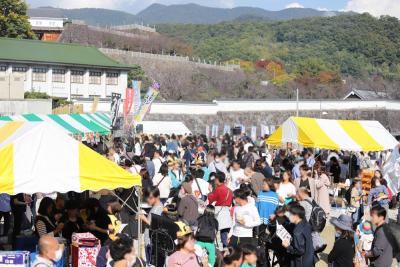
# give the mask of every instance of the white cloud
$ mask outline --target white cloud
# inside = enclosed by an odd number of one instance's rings
[[[139,11],[145,8],[154,3],[158,3],[168,5],[173,4],[177,4],[196,3],[200,5],[218,7],[228,8],[232,8],[236,6],[236,0],[26,0],[31,7],[48,6],[71,9],[74,8],[104,8],[109,9],[120,10],[134,13]]]
[[[386,15],[394,16],[400,19],[400,4],[398,0],[350,0],[347,4],[345,11],[353,11],[361,13],[363,12],[367,12],[375,16]]]
[[[39,1],[33,0],[28,1],[33,7],[44,6],[50,6],[62,8],[99,8],[118,9],[125,6],[132,4],[137,4],[138,0],[81,0],[37,0]]]
[[[285,8],[304,8],[304,6],[297,2],[292,2],[294,3],[291,3],[285,6]]]
[[[219,6],[226,8],[231,8],[235,7],[235,0],[221,0],[217,1],[221,4]]]
[[[322,11],[329,11],[328,8],[322,7],[317,7],[317,10]]]

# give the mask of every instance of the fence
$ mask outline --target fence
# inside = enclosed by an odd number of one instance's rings
[[[119,30],[133,30],[137,29],[138,30],[150,32],[154,33],[156,32],[156,28],[154,27],[146,26],[139,24],[131,24],[127,25],[123,25],[115,26],[111,26],[110,29]]]
[[[165,60],[179,62],[183,62],[193,64],[198,67],[205,68],[209,68],[221,70],[226,71],[234,71],[240,69],[240,65],[230,64],[228,65],[215,62],[213,63],[207,63],[205,60],[197,59],[197,62],[194,58],[190,59],[187,55],[186,57],[174,55],[176,56],[157,54],[145,53],[139,52],[119,50],[118,49],[100,48],[100,49],[104,54],[113,55],[121,55],[125,57],[136,57],[154,59],[161,60]]]
[[[133,38],[137,38],[148,39],[148,36],[139,34],[124,32],[120,31],[111,29],[112,28],[105,28],[94,26],[88,25],[87,27],[92,30],[100,32],[108,33],[120,36]]]

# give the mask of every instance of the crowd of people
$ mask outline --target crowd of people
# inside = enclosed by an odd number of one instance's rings
[[[395,260],[400,260],[399,247],[399,233],[400,215],[397,210],[397,223],[389,223],[389,213],[396,208],[396,196],[389,188],[380,170],[387,158],[387,153],[353,153],[312,149],[270,149],[263,138],[252,140],[246,136],[231,136],[227,134],[220,137],[163,135],[159,136],[140,135],[126,140],[96,136],[88,137],[84,143],[133,174],[139,174],[142,178],[141,192],[134,188],[82,193],[20,195],[10,196],[0,193],[0,219],[3,218],[3,235],[9,235],[13,248],[18,250],[18,237],[23,229],[33,229],[39,240],[39,261],[55,263],[60,258],[59,248],[53,239],[61,236],[67,246],[71,243],[71,237],[74,232],[91,232],[101,241],[102,247],[98,257],[97,266],[221,266],[245,267],[268,266],[308,267],[315,266],[321,253],[328,253],[327,264],[334,267],[361,266],[390,267]],[[172,250],[160,248],[164,244],[154,239],[156,230],[151,223],[160,217],[175,225],[177,231],[171,235],[174,241]],[[132,240],[138,238],[138,221],[143,225],[144,241],[144,259],[136,255]],[[327,242],[320,234],[327,229],[328,222],[333,226],[334,244],[331,250],[327,251]],[[374,173],[366,182],[363,175],[365,171]],[[147,203],[140,208],[139,202]],[[333,207],[342,212],[335,213]]]

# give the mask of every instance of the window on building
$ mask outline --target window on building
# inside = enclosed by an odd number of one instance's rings
[[[52,80],[53,82],[64,83],[65,81],[65,70],[63,69],[53,69],[52,74]]]
[[[18,73],[23,75],[25,81],[26,79],[26,77],[27,67],[17,66],[13,66],[12,68],[12,72],[14,73]]]
[[[0,72],[6,72],[7,70],[7,66],[3,66],[5,65],[1,66],[0,67]]]
[[[109,85],[118,85],[118,81],[119,73],[115,72],[108,72],[106,75],[106,84]]]
[[[27,71],[27,67],[13,67],[12,70],[14,72],[26,72]]]
[[[32,73],[32,81],[43,82],[47,81],[46,80],[46,75],[47,69],[45,68],[33,68]]]
[[[101,77],[102,73],[97,71],[90,71],[89,76],[89,83],[92,84],[101,84]]]
[[[76,70],[72,70],[71,73],[71,83],[78,83],[82,84],[83,82],[84,75],[84,71]]]

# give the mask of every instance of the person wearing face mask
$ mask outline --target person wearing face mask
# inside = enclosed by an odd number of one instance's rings
[[[291,223],[295,225],[292,236],[291,240],[286,239],[282,241],[282,246],[286,248],[287,255],[287,259],[290,267],[310,267],[315,266],[314,251],[311,233],[311,226],[305,219],[305,211],[303,207],[299,205],[291,205],[289,212],[289,219]]]
[[[328,256],[328,263],[330,263],[332,267],[342,267],[353,266],[353,262],[355,251],[354,236],[352,226],[352,219],[350,216],[342,214],[337,218],[332,218],[330,222],[335,228],[335,238],[336,240],[332,249]]]
[[[110,243],[109,251],[111,258],[109,265],[113,267],[142,267],[147,266],[143,260],[136,256],[133,245],[133,240],[124,234],[120,234],[118,238],[114,241]]]
[[[43,235],[39,240],[38,246],[39,254],[36,259],[31,266],[34,267],[56,267],[55,263],[61,260],[63,253],[63,249],[61,248],[59,243],[53,236],[49,235]]]

